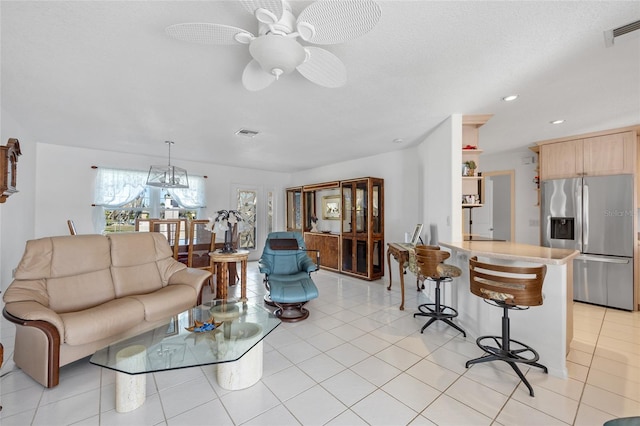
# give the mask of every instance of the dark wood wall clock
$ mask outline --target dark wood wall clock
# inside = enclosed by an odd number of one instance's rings
[[[0,203],[4,203],[9,196],[17,192],[16,185],[18,156],[21,155],[19,141],[14,138],[9,138],[6,146],[0,146]]]

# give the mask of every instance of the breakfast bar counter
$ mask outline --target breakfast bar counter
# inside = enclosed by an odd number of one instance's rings
[[[482,335],[499,335],[501,330],[501,313],[470,292],[468,259],[476,255],[481,262],[515,266],[534,266],[543,264],[548,267],[542,290],[544,299],[543,304],[523,311],[515,312],[511,319],[511,338],[525,342],[537,350],[540,355],[540,363],[546,365],[550,374],[559,377],[567,377],[566,358],[573,335],[573,258],[579,254],[576,250],[559,249],[501,241],[473,241],[439,242],[440,246],[450,250],[452,254],[448,262],[457,265],[462,271],[462,275],[455,279],[456,285],[448,286],[450,291],[446,296],[451,298],[451,303],[459,312],[458,321],[471,337],[477,338]]]

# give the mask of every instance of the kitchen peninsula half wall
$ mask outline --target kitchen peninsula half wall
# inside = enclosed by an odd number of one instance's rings
[[[459,313],[458,319],[469,335],[476,338],[482,335],[497,335],[501,329],[501,315],[495,308],[483,302],[469,290],[469,258],[476,256],[482,262],[515,266],[537,266],[543,264],[548,267],[542,290],[544,299],[543,304],[515,313],[511,319],[511,337],[532,346],[540,355],[540,363],[547,367],[551,375],[566,378],[568,374],[566,364],[566,358],[573,335],[573,304],[572,279],[573,259],[580,253],[576,250],[560,249],[508,242],[465,241],[463,242],[438,242],[441,246],[450,249],[452,253],[450,261],[462,270],[462,275],[456,279],[461,285],[448,286],[451,292],[447,296]]]
[[[384,180],[380,178],[364,177],[353,179],[311,184],[286,189],[286,216],[287,231],[303,233],[307,249],[320,250],[320,264],[322,268],[369,280],[381,279],[384,273]]]

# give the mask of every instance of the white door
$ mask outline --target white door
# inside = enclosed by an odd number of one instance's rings
[[[491,177],[484,178],[484,194],[483,207],[468,209],[467,216],[467,223],[471,222],[471,226],[470,234],[489,238],[493,238],[493,187],[493,182]]]

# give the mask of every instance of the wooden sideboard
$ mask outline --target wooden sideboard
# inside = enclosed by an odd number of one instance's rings
[[[320,254],[320,265],[324,268],[335,271],[339,271],[339,257],[340,237],[338,234],[311,232],[304,232],[304,239],[307,249],[319,250]]]

